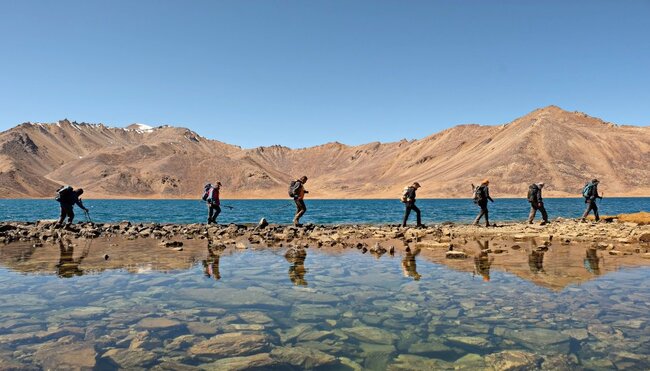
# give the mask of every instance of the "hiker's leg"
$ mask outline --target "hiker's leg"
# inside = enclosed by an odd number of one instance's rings
[[[590,204],[592,204],[591,208],[593,209],[595,218],[595,221],[599,221],[599,214],[597,205],[595,200]]]
[[[209,210],[207,223],[210,224],[212,222],[214,210],[212,206],[213,205],[208,204],[208,210]]]
[[[222,210],[221,211],[220,205],[215,205],[215,212],[213,218],[213,222],[216,223],[216,220],[220,214]]]
[[[421,220],[421,213],[419,208],[414,204],[413,203],[412,208],[416,213],[417,226],[418,226],[422,225]]]
[[[586,219],[586,218],[589,214],[592,208],[592,202],[588,201],[587,202],[587,207],[585,211],[582,216],[582,219]]]
[[[64,224],[63,223],[67,214],[66,208],[61,204],[60,207],[60,216],[57,222],[58,225]]]
[[[484,213],[484,207],[480,205],[479,204],[480,210],[480,211],[474,222],[474,224],[478,225],[479,222],[482,217],[483,217]]]
[[[487,202],[483,207],[482,205],[483,211],[483,213],[485,217],[486,227],[489,227],[489,212],[487,206]]]
[[[300,219],[305,213],[307,209],[306,208],[306,204],[305,206],[304,200],[298,199],[294,202],[296,202],[297,208],[297,212],[294,219],[294,224],[298,224]]]
[[[68,207],[67,208],[68,224],[72,224],[73,223],[74,215],[75,217],[74,210],[74,205],[72,205]]]
[[[533,221],[537,210],[535,205],[531,203],[531,207],[528,218],[528,222],[530,225]]]
[[[542,204],[540,208],[539,208],[542,215],[542,217],[544,222],[548,222],[548,215],[546,209],[545,211],[545,206]]]
[[[402,226],[405,227],[407,223],[408,219],[409,216],[411,211],[411,207],[410,203],[407,203],[405,209],[405,213],[403,219]]]

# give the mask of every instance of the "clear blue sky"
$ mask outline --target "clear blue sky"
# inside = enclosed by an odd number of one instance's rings
[[[348,144],[420,138],[460,123],[502,124],[541,106],[554,104],[569,110],[579,110],[615,123],[650,125],[650,0],[520,1],[430,1],[161,1],[55,1],[1,0],[0,5],[0,131],[26,121],[52,122],[63,118],[119,126],[137,122],[153,125],[168,124],[188,127],[207,137],[246,147],[277,144],[300,148],[336,140]]]

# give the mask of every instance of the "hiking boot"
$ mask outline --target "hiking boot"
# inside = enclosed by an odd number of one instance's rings
[[[544,226],[544,225],[548,224],[548,221],[542,221],[540,224],[540,226]]]
[[[423,229],[427,227],[423,224],[419,224],[415,226],[417,227],[415,228]]]

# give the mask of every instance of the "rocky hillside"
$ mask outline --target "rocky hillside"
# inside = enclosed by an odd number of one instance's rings
[[[397,198],[405,185],[416,180],[423,184],[419,197],[469,197],[471,184],[487,177],[491,180],[491,193],[497,197],[524,197],[529,183],[543,180],[547,185],[546,196],[576,196],[586,180],[596,177],[601,179],[601,191],[610,196],[650,196],[650,127],[620,126],[578,112],[568,112],[551,105],[501,126],[460,125],[420,140],[350,146],[334,143],[302,149],[291,149],[279,146],[246,149],[205,138],[188,129],[164,126],[153,128],[136,124],[123,129],[64,120],[53,124],[24,123],[0,134],[0,194],[4,197],[51,197],[59,184],[72,184],[86,189],[88,198],[198,198],[206,181],[221,180],[224,198],[285,198],[288,181],[304,174],[310,177],[308,187],[313,198]]]

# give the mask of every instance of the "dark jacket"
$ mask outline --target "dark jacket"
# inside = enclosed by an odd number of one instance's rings
[[[529,201],[536,204],[539,203],[543,203],[542,190],[543,189],[538,186],[537,185],[532,195],[532,197]]]
[[[479,203],[490,201],[494,202],[492,198],[490,197],[489,193],[489,189],[487,185],[481,185],[480,187],[479,185],[478,196],[479,194],[478,201]]]
[[[416,188],[412,186],[409,186],[405,194],[407,203],[414,203],[416,200]]]
[[[72,205],[77,204],[80,208],[85,209],[85,208],[80,198],[79,199],[79,194],[75,191],[71,191],[65,193],[61,195],[61,198],[59,202],[63,205],[70,206],[74,206]]]

